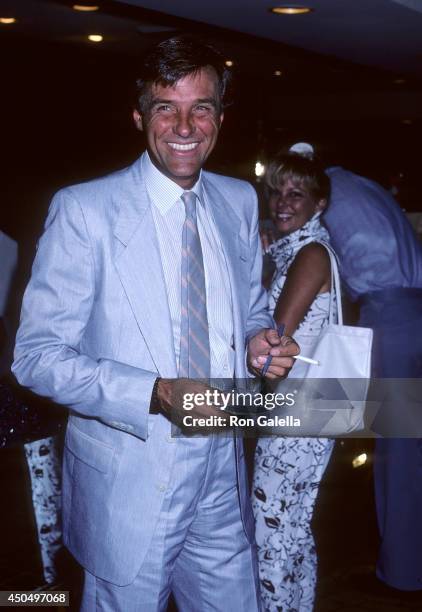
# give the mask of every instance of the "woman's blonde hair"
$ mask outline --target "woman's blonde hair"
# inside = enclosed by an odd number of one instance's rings
[[[278,155],[271,160],[265,177],[265,182],[268,189],[276,192],[287,180],[291,179],[296,184],[300,184],[307,188],[316,199],[328,199],[330,191],[330,182],[328,177],[325,173],[322,165],[318,160],[303,156],[296,153],[284,153]]]

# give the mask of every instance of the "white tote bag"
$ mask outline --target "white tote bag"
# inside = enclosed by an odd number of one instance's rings
[[[301,425],[296,435],[340,436],[364,430],[364,413],[370,378],[372,337],[372,329],[343,325],[342,303],[340,281],[336,257],[330,246],[322,242],[329,254],[331,266],[331,288],[329,310],[329,323],[321,332],[319,336],[315,336],[299,333],[294,336],[299,345],[302,355],[317,360],[319,365],[308,364],[298,360],[294,365],[288,379],[292,385],[298,382],[297,402],[290,413],[301,418]],[[335,323],[335,310],[337,306],[337,323]],[[298,379],[304,379],[301,386]]]

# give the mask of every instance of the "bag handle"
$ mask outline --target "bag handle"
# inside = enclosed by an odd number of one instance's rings
[[[328,252],[330,260],[331,276],[331,284],[329,310],[329,323],[334,324],[334,301],[333,296],[336,295],[337,309],[337,321],[339,325],[343,325],[342,301],[341,292],[341,286],[339,273],[337,256],[330,245],[324,241],[317,241],[324,246]]]

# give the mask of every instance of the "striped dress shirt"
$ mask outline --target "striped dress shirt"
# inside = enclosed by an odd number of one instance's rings
[[[191,190],[197,195],[197,221],[203,254],[205,277],[207,309],[211,358],[211,378],[232,378],[234,371],[233,324],[231,290],[226,262],[219,234],[212,213],[212,208],[202,183],[201,176]],[[180,346],[181,302],[181,267],[182,231],[185,218],[185,207],[180,196],[186,191],[160,172],[152,163],[146,151],[141,160],[147,192],[151,202],[153,217],[157,233],[173,331],[174,349],[177,363],[179,362]]]

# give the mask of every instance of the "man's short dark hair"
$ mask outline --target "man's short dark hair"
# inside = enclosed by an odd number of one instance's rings
[[[210,45],[200,42],[191,36],[183,35],[165,40],[152,49],[144,59],[140,75],[136,82],[136,106],[140,113],[144,114],[148,108],[150,99],[151,87],[154,83],[164,86],[171,86],[184,77],[197,73],[203,68],[208,67],[212,68],[216,73],[218,80],[220,110],[224,107],[231,78],[231,71],[226,67],[224,57]]]

